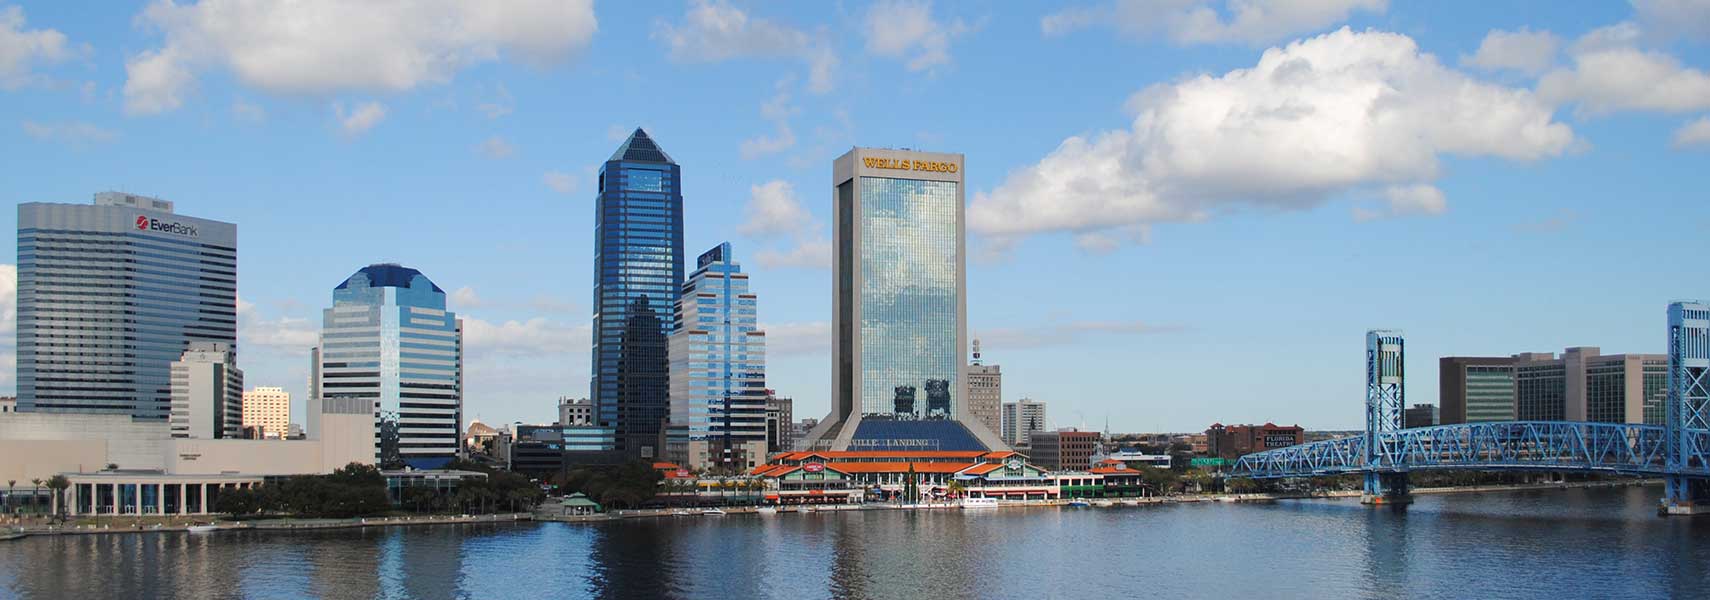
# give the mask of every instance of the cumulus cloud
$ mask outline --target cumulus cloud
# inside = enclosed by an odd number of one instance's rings
[[[1658,51],[1641,49],[1638,45],[1642,32],[1633,24],[1624,23],[1591,32],[1576,42],[1570,51],[1573,65],[1550,71],[1539,80],[1537,89],[1540,96],[1551,102],[1576,104],[1579,113],[1593,116],[1625,111],[1688,112],[1710,109],[1710,73],[1684,66],[1674,57]]]
[[[1082,234],[1154,223],[1199,221],[1244,208],[1283,210],[1311,208],[1345,193],[1392,190],[1391,206],[1427,214],[1442,207],[1441,195],[1421,191],[1439,176],[1439,158],[1444,155],[1532,160],[1561,155],[1576,139],[1569,126],[1553,120],[1553,107],[1529,91],[1482,82],[1444,66],[1402,34],[1342,30],[1265,51],[1255,67],[1148,87],[1128,102],[1134,117],[1130,128],[1069,137],[1037,163],[1014,171],[990,193],[977,193],[968,210],[969,227],[999,246],[1030,234],[1057,230]]]
[[[597,27],[591,0],[491,0],[475,3],[452,0],[374,0],[370,1],[308,0],[288,3],[217,0],[180,4],[171,0],[160,0],[147,7],[136,21],[163,34],[163,45],[132,55],[126,63],[125,108],[130,114],[153,114],[180,108],[200,72],[212,69],[226,70],[247,86],[271,92],[294,94],[325,94],[350,91],[407,91],[423,85],[445,83],[467,66],[514,55],[541,65],[559,61],[587,46]]]
[[[370,101],[359,105],[347,111],[346,107],[341,103],[334,105],[335,114],[344,133],[348,135],[359,135],[369,130],[385,118],[387,111],[383,104],[375,101]]]
[[[238,329],[238,339],[240,346],[268,348],[286,350],[306,350],[319,344],[319,323],[306,318],[286,316],[271,317],[263,314],[257,310],[254,304],[240,297],[237,303]]]
[[[476,147],[476,153],[486,158],[493,159],[503,159],[512,157],[516,151],[515,147],[500,136],[492,136],[484,141]]]
[[[746,218],[737,231],[743,235],[764,243],[773,239],[786,239],[787,246],[783,248],[765,248],[755,253],[756,262],[765,267],[830,268],[831,244],[822,231],[822,226],[801,203],[792,184],[781,180],[773,180],[765,183],[751,186],[751,194],[745,210]]]
[[[118,138],[118,133],[90,123],[78,121],[55,123],[43,123],[25,120],[20,125],[25,134],[36,140],[55,143],[75,148],[80,148],[112,142]]]
[[[864,30],[867,50],[876,55],[902,59],[910,71],[928,71],[951,63],[950,46],[952,40],[970,31],[972,27],[960,19],[942,23],[932,15],[932,3],[907,0],[886,0],[871,6],[867,12]]]
[[[795,146],[796,138],[788,120],[799,111],[791,102],[791,97],[788,90],[789,81],[779,82],[777,93],[761,104],[760,111],[762,118],[773,124],[777,132],[768,136],[764,134],[742,141],[739,147],[739,155],[746,160],[783,151]]]
[[[786,356],[820,354],[829,354],[831,346],[831,327],[829,322],[823,321],[812,322],[762,323],[757,326],[766,333],[767,352],[773,356]]]
[[[543,183],[555,191],[562,194],[569,194],[574,193],[578,184],[578,180],[574,175],[560,171],[553,170],[545,173],[542,178]]]
[[[16,332],[17,302],[17,267],[13,264],[0,264],[0,334],[8,344],[13,341],[12,336]]]
[[[1553,66],[1561,44],[1557,36],[1547,31],[1534,32],[1527,28],[1523,27],[1516,31],[1490,30],[1474,54],[1462,57],[1461,64],[1488,70],[1512,70],[1529,74],[1538,74]]]
[[[1710,1],[1702,0],[1632,0],[1636,19],[1645,31],[1666,39],[1685,38],[1701,41],[1710,40]]]
[[[825,39],[824,32],[817,36],[769,19],[752,17],[742,10],[722,0],[696,0],[689,5],[681,24],[660,21],[654,29],[653,38],[663,41],[672,60],[685,63],[713,63],[745,58],[802,60],[807,67],[810,92],[823,93],[832,90],[839,60]]]
[[[474,289],[468,286],[463,286],[454,291],[448,299],[451,306],[456,307],[452,310],[466,310],[481,307],[483,304]]]
[[[466,350],[472,358],[496,356],[535,356],[553,354],[587,353],[591,346],[590,323],[571,325],[541,317],[524,320],[509,320],[496,323],[477,318],[463,317]]]
[[[1352,210],[1354,219],[1361,222],[1393,217],[1439,215],[1447,211],[1447,203],[1444,194],[1434,186],[1426,184],[1393,186],[1382,191],[1385,204],[1381,209],[1374,209],[1363,206],[1355,206]]]
[[[1710,148],[1710,117],[1704,117],[1691,122],[1677,130],[1673,138],[1673,145],[1677,148]]]
[[[33,70],[35,66],[60,62],[72,57],[74,53],[65,35],[55,29],[26,29],[26,19],[23,9],[17,6],[0,7],[0,89],[16,89],[37,80]]]
[[[1106,4],[1071,9],[1045,16],[1041,21],[1041,29],[1047,35],[1058,35],[1093,26],[1111,26],[1126,34],[1138,37],[1163,36],[1178,44],[1232,43],[1255,45],[1272,43],[1301,34],[1322,31],[1346,20],[1355,12],[1381,13],[1387,9],[1387,0],[1116,0]]]

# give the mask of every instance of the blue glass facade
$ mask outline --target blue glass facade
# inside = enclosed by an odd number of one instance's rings
[[[858,220],[862,244],[859,261],[861,391],[860,406],[863,414],[884,414],[907,418],[949,417],[957,401],[962,354],[959,344],[959,271],[958,184],[954,182],[864,177],[858,179],[862,201]]]
[[[671,398],[670,416],[671,434],[669,459],[695,469],[717,467],[729,470],[746,470],[764,463],[766,452],[765,336],[757,324],[757,296],[749,291],[749,275],[742,273],[727,242],[701,254],[676,306],[675,328],[670,340]]]
[[[99,194],[92,205],[26,203],[18,205],[17,266],[17,376],[18,410],[60,413],[130,414],[133,418],[167,421],[172,409],[170,366],[194,342],[217,342],[236,349],[236,225],[173,214],[171,202],[113,192]]]
[[[667,342],[672,326],[672,312],[684,274],[682,204],[680,169],[640,128],[601,167],[596,207],[593,340],[590,390],[600,426],[614,428],[616,448],[639,457],[659,457],[661,432],[669,411],[669,375]]]
[[[386,467],[407,466],[420,469],[439,468],[454,458],[459,447],[463,374],[462,327],[455,313],[446,310],[446,297],[442,289],[416,270],[386,263],[362,268],[334,289],[334,306],[324,310],[320,352],[320,387],[322,399],[357,399],[372,403],[375,419],[375,462]]]

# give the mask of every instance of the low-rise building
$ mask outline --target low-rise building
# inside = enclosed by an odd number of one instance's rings
[[[1404,428],[1432,427],[1438,424],[1438,406],[1431,404],[1416,404],[1404,410]]]
[[[1280,426],[1268,422],[1262,425],[1231,425],[1213,424],[1206,432],[1208,443],[1208,454],[1229,459],[1235,459],[1246,454],[1272,449],[1297,445],[1305,442],[1305,430],[1298,425]]]
[[[1054,431],[1030,433],[1031,449],[1029,457],[1034,463],[1053,471],[1076,470],[1085,470],[1091,466],[1091,459],[1101,439],[1100,432],[1080,431],[1071,427]]]

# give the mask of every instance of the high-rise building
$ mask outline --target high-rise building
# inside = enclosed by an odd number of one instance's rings
[[[1439,359],[1439,416],[1441,424],[1451,424],[1515,420],[1514,394],[1515,384],[1514,357],[1444,357]]]
[[[749,291],[749,275],[742,273],[729,243],[723,243],[698,256],[696,269],[682,287],[680,300],[675,303],[675,327],[669,342],[671,393],[668,459],[693,469],[748,470],[763,464],[767,459],[765,361],[765,334],[757,326],[757,296]]]
[[[177,215],[169,201],[115,192],[96,194],[92,205],[25,203],[18,206],[17,329],[17,374],[18,410],[28,412],[124,414],[166,422],[172,411],[170,367],[193,342],[218,342],[236,352],[237,230],[234,224]]]
[[[242,393],[242,424],[245,429],[254,428],[260,437],[284,439],[290,434],[290,394],[281,387],[257,387]]]
[[[1666,423],[1667,357],[1662,354],[1636,354],[1602,355],[1598,347],[1570,347],[1559,356],[1546,352],[1527,352],[1505,357],[1446,357],[1440,360],[1442,423],[1515,420],[1559,420],[1662,425]]]
[[[590,425],[595,422],[593,406],[590,400],[586,398],[572,398],[568,396],[559,397],[558,409],[559,413],[558,425],[568,425],[583,426]]]
[[[227,344],[216,342],[191,342],[189,348],[169,366],[171,407],[170,428],[173,437],[207,439],[242,437],[243,417],[242,399],[243,391],[243,372],[235,366],[235,355]]]
[[[1404,410],[1403,421],[1404,428],[1430,427],[1438,424],[1439,416],[1439,410],[1437,405],[1429,404],[1416,404]]]
[[[837,450],[982,450],[1004,446],[996,434],[966,412],[962,349],[967,347],[966,326],[964,208],[964,163],[962,155],[856,147],[834,161],[832,179],[834,206],[832,412],[810,435],[809,448]]]
[[[445,292],[417,270],[394,264],[374,264],[359,270],[333,289],[333,307],[324,310],[318,377],[324,407],[355,400],[368,404],[374,416],[376,463],[385,466],[407,466],[419,469],[439,468],[457,456],[462,419],[463,365],[462,322],[447,308]]]
[[[771,454],[793,450],[795,444],[797,424],[793,420],[793,399],[777,396],[769,389],[766,401],[766,426],[767,454]]]
[[[999,365],[983,363],[980,348],[980,342],[976,338],[973,342],[972,362],[964,368],[964,376],[967,413],[971,418],[979,420],[989,431],[1000,432],[1002,427],[1001,408],[1001,369]]]
[[[1046,427],[1046,403],[1023,398],[1016,402],[1003,403],[1001,430],[1004,441],[1011,446],[1029,446],[1029,435],[1035,432],[1044,431]]]
[[[639,127],[603,165],[599,174],[594,257],[594,304],[591,393],[600,425],[616,429],[615,447],[633,456],[652,458],[658,453],[662,429],[669,413],[669,380],[667,339],[672,329],[672,310],[684,276],[682,198],[679,166]]]

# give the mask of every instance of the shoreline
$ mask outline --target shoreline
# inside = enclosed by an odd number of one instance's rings
[[[450,515],[331,519],[275,519],[248,521],[214,520],[215,529],[206,533],[237,531],[276,532],[529,522],[597,523],[637,519],[716,516],[702,514],[703,509],[674,508],[625,510],[589,515],[556,515],[541,511],[479,515]],[[1276,493],[1193,495],[1156,497],[1104,498],[1081,498],[1099,508],[1217,502],[1234,503],[1271,503],[1288,500],[1329,500],[1356,499],[1362,496],[1360,490],[1338,490],[1309,494]],[[91,525],[46,527],[39,526],[0,530],[0,542],[35,536],[131,534],[189,532],[189,524],[158,524],[147,526],[136,523],[109,523],[98,526]],[[1423,495],[1630,487],[1662,485],[1661,479],[1640,480],[1434,487],[1413,488],[1411,494]],[[810,514],[824,512],[889,510],[962,510],[960,504],[949,502],[922,504],[888,504],[824,505],[779,508],[774,514]],[[999,510],[1034,508],[1069,508],[1070,500],[1007,501],[993,508]],[[760,515],[757,507],[720,507],[726,515]]]

